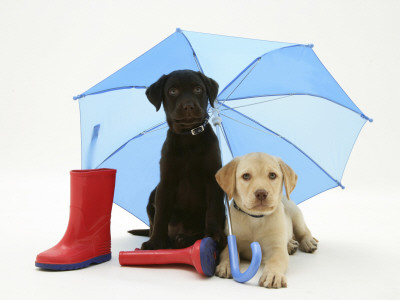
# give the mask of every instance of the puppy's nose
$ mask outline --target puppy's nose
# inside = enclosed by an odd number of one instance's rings
[[[255,197],[259,200],[261,201],[266,200],[266,199],[268,195],[267,191],[263,189],[259,189],[255,191]]]
[[[191,103],[185,103],[187,104],[183,104],[183,107],[184,111],[190,111],[194,110],[194,105]]]

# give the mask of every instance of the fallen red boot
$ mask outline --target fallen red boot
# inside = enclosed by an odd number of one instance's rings
[[[68,270],[84,268],[92,264],[97,264],[111,260],[111,245],[110,222],[115,183],[116,170],[112,169],[93,169],[91,170],[76,170],[70,171],[71,186],[70,214],[68,227],[63,237],[59,243],[53,247],[37,255],[35,266],[41,268],[53,270]]]

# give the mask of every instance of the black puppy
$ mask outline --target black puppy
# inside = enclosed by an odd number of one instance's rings
[[[149,240],[142,244],[142,249],[182,248],[190,246],[197,240],[207,236],[212,237],[217,243],[217,248],[222,249],[226,243],[226,237],[224,233],[225,216],[223,198],[223,192],[216,182],[215,175],[222,165],[218,140],[208,121],[207,107],[209,102],[212,107],[218,91],[218,84],[212,79],[207,77],[201,73],[188,70],[179,70],[163,76],[146,90],[146,94],[150,102],[159,110],[162,103],[164,108],[169,129],[162,148],[160,164],[160,182],[150,195],[147,211],[150,222]],[[140,234],[141,230],[131,230],[132,234]]]

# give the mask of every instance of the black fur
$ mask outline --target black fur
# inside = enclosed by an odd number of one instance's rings
[[[162,103],[164,108],[169,129],[161,152],[160,169],[160,182],[150,195],[147,211],[150,222],[150,232],[132,230],[132,233],[142,235],[148,233],[151,239],[141,245],[143,249],[183,248],[191,245],[197,240],[210,235],[217,243],[217,248],[222,249],[226,244],[226,237],[224,233],[225,216],[223,198],[223,192],[216,181],[215,174],[222,167],[219,145],[217,138],[209,124],[205,125],[205,131],[196,135],[184,134],[202,124],[207,116],[207,109],[208,101],[212,106],[218,92],[218,84],[201,73],[188,70],[181,70],[164,75],[147,89],[146,94],[150,102],[159,110]]]

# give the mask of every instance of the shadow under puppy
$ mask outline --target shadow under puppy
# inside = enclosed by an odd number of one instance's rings
[[[131,230],[130,233],[138,235],[147,235],[151,238],[142,244],[142,249],[184,248],[207,236],[212,237],[217,243],[217,248],[222,250],[226,243],[226,236],[224,232],[225,216],[223,197],[224,193],[216,182],[215,175],[222,165],[218,140],[208,121],[207,107],[209,102],[212,107],[218,92],[218,83],[201,73],[188,70],[179,70],[163,76],[146,90],[146,94],[150,102],[159,110],[162,103],[169,128],[166,139],[162,147],[160,165],[160,182],[150,195],[147,210],[150,223],[150,230]]]
[[[293,170],[279,158],[263,153],[251,153],[234,159],[217,172],[216,178],[221,187],[227,194],[229,199],[234,198],[230,206],[230,210],[233,232],[236,237],[239,256],[251,260],[251,253],[250,242],[258,241],[262,250],[262,264],[264,264],[262,275],[259,280],[259,285],[269,288],[276,288],[287,287],[287,281],[285,275],[289,259],[288,255],[295,253],[298,247],[305,252],[311,253],[316,250],[318,241],[313,237],[306,225],[301,211],[289,197],[297,182],[297,176]],[[228,247],[221,253],[220,262],[216,270],[216,275],[225,278],[231,278]],[[286,196],[283,195],[283,186],[285,184]]]

